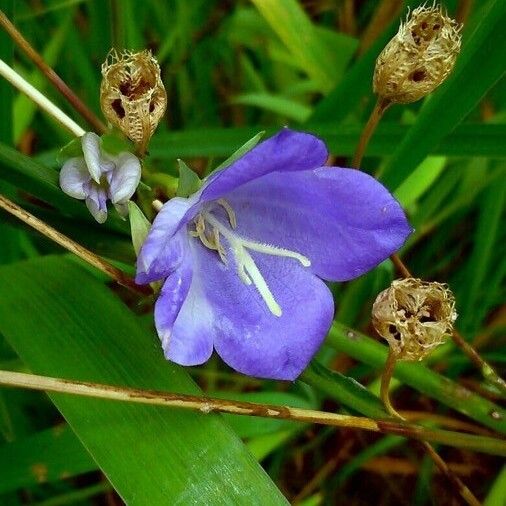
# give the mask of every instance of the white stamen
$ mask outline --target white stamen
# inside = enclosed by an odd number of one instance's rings
[[[242,242],[243,246],[251,250],[266,254],[291,258],[298,260],[304,267],[308,267],[311,265],[311,261],[306,257],[294,251],[265,244],[255,242],[251,241],[243,240]]]
[[[243,248],[241,248],[241,252],[237,257],[238,262],[242,263],[246,271],[270,310],[275,316],[279,317],[283,314],[281,308],[274,298],[274,297],[261,273],[249,253]]]
[[[292,258],[298,260],[305,268],[312,264],[308,258],[294,251],[243,239],[235,233],[230,230],[209,212],[198,215],[196,226],[198,236],[207,247],[217,250],[222,260],[226,265],[224,249],[219,240],[220,234],[227,239],[236,259],[237,273],[241,280],[247,285],[254,284],[272,314],[278,317],[282,315],[282,309],[276,301],[265,280],[247,249],[270,255]],[[228,203],[219,202],[227,212],[231,226],[236,227],[235,213]],[[205,234],[205,221],[213,227],[214,244],[209,245],[209,240]]]

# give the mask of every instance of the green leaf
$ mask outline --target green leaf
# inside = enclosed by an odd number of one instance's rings
[[[82,474],[97,469],[97,465],[83,447],[71,429],[66,425],[62,425],[35,434],[17,441],[0,446],[0,494],[22,488],[29,487],[42,483],[56,481]]]
[[[272,112],[286,118],[302,123],[308,118],[311,112],[311,108],[292,100],[283,97],[265,93],[251,93],[237,96],[232,101],[231,103],[257,107],[266,111]]]
[[[191,195],[197,191],[201,186],[202,182],[197,174],[185,164],[185,162],[178,158],[179,174],[179,179],[178,186],[176,192],[176,196],[181,197],[187,197]]]
[[[36,373],[85,381],[93,381],[126,386],[199,394],[199,390],[183,369],[165,360],[155,336],[142,330],[135,316],[108,290],[87,272],[64,257],[51,257],[0,267],[0,330],[27,365]],[[229,504],[251,504],[252,496],[261,504],[286,504],[285,499],[219,415],[194,413],[156,407],[74,397],[70,395],[50,394],[51,398],[89,452],[127,504],[134,505],[166,504],[168,497],[172,503]]]
[[[68,159],[76,157],[83,157],[83,154],[81,138],[75,138],[70,141],[63,147],[59,151],[56,158],[56,161],[59,166],[62,166]]]
[[[439,176],[444,168],[446,163],[446,157],[429,157],[420,164],[417,168],[397,189],[394,194],[404,208],[408,208],[417,201],[417,199],[429,189]]]
[[[389,188],[397,188],[412,172],[431,150],[432,146],[436,145],[458,125],[477,105],[486,93],[500,78],[505,73],[506,47],[506,5],[504,0],[491,0],[468,39],[464,41],[462,50],[455,67],[448,79],[425,103],[415,123],[411,128],[402,142],[394,152],[385,169],[382,179]],[[486,65],[483,60],[483,54],[487,54]]]
[[[200,157],[227,156],[243,144],[244,139],[251,138],[260,128],[269,136],[277,132],[280,128],[257,127],[227,128],[217,128],[164,132],[155,136],[150,143],[150,155],[162,159],[172,159],[180,157]],[[438,143],[430,147],[430,153],[434,155],[458,157],[472,157],[481,156],[495,158],[506,158],[506,143],[502,142],[506,135],[506,124],[462,124]],[[363,126],[359,124],[347,125],[340,125],[333,123],[317,123],[304,125],[303,130],[319,136],[324,140],[333,154],[343,156],[353,155]],[[367,150],[368,156],[388,156],[397,148],[405,133],[407,126],[390,122],[380,124],[369,144]]]
[[[332,53],[320,37],[307,14],[296,0],[251,0],[290,52],[293,58],[313,79],[319,83],[323,91],[328,91],[336,80],[336,71],[333,65]]]
[[[14,143],[17,144],[20,140],[21,136],[31,123],[37,110],[37,105],[29,98],[23,94],[19,94],[16,99],[13,107],[14,119]],[[64,41],[73,19],[73,11],[65,14],[56,31],[50,38],[42,53],[43,60],[51,67],[55,65],[58,59],[60,53],[64,46]],[[45,89],[49,84],[45,76],[39,70],[35,70],[27,77],[27,81],[42,93],[44,93]]]
[[[245,143],[223,162],[212,171],[215,172],[229,166],[245,154],[252,149],[258,144],[265,134],[265,131],[260,131]]]
[[[136,255],[138,255],[141,248],[151,227],[151,224],[139,207],[132,201],[129,201],[128,206],[132,241],[134,249]]]

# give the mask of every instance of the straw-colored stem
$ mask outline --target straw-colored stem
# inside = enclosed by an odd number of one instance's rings
[[[85,131],[76,123],[41,93],[30,84],[8,65],[2,60],[0,60],[0,74],[16,88],[26,95],[64,127],[68,129],[72,134],[79,137],[84,135]]]
[[[393,420],[375,420],[370,418],[338,414],[328,412],[268,404],[264,404],[175,393],[130,388],[56,378],[10,371],[0,371],[0,385],[96,398],[193,410],[205,413],[217,412],[276,419],[287,419],[295,421],[339,427],[344,427],[388,434],[394,434],[418,440],[425,440],[500,455],[506,455],[506,442],[492,437],[470,435],[457,432],[425,428],[421,426]]]
[[[0,24],[17,45],[25,54],[40,70],[57,90],[61,93],[74,109],[94,128],[97,133],[101,134],[106,131],[106,127],[100,120],[80,99],[56,73],[43,59],[41,56],[30,44],[7,17],[4,12],[0,10]]]
[[[69,251],[106,274],[121,285],[137,293],[144,295],[148,295],[152,293],[151,289],[147,286],[141,286],[136,284],[133,279],[126,275],[124,272],[110,264],[101,258],[50,226],[5,197],[0,194],[0,207]]]

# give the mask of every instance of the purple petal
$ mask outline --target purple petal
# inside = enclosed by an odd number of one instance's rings
[[[161,340],[166,358],[178,364],[188,366],[202,364],[210,358],[213,350],[213,317],[211,308],[202,294],[200,279],[192,276],[192,255],[188,255],[175,272],[167,278],[155,307],[155,321],[158,334]]]
[[[342,281],[354,278],[373,268],[401,247],[412,230],[400,205],[388,191],[372,177],[357,170],[329,167],[324,167],[314,170],[288,174],[273,173],[244,185],[228,195],[226,199],[235,211],[237,219],[237,233],[253,240],[296,251],[310,259],[312,272],[327,280]]]
[[[187,233],[185,227],[176,234],[181,221],[188,209],[189,204],[187,199],[175,197],[166,203],[156,217],[138,255],[136,283],[144,284],[164,278],[177,268],[183,258],[187,248]]]
[[[115,160],[116,168],[111,171],[111,177],[109,182],[110,186],[109,192],[110,198],[113,204],[122,204],[128,201],[135,192],[140,181],[141,175],[141,166],[138,158],[130,153],[125,152],[118,155]]]
[[[92,132],[87,132],[82,136],[81,141],[82,148],[87,167],[90,174],[95,181],[95,182],[99,183],[102,175],[104,171],[102,167],[101,146],[101,140],[99,136]]]
[[[93,183],[89,183],[89,188],[88,195],[85,202],[88,209],[97,222],[102,224],[106,221],[107,217],[107,194],[105,189],[100,187]]]
[[[87,198],[87,186],[90,180],[90,176],[83,158],[72,158],[67,160],[61,169],[59,178],[60,186],[65,193],[74,198],[81,200]]]
[[[254,285],[245,285],[237,274],[232,253],[227,251],[228,266],[224,265],[215,252],[197,244],[198,260],[193,277],[199,279],[207,300],[214,314],[213,327],[215,349],[225,362],[237,371],[252,376],[275,379],[294,380],[304,369],[323,341],[331,324],[333,316],[333,301],[331,293],[324,283],[305,269],[296,260],[251,253],[282,312],[281,316],[273,316]]]
[[[328,156],[328,152],[324,143],[319,138],[306,133],[293,131],[286,128],[272,137],[260,143],[246,154],[226,168],[212,175],[204,184],[200,192],[196,194],[192,200],[193,207],[188,211],[186,218],[187,221],[193,217],[198,207],[203,203],[219,199],[239,186],[273,172],[291,172],[307,170],[316,168],[324,164]]]

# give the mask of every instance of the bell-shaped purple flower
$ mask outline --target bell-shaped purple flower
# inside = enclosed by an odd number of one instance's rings
[[[81,141],[83,157],[70,158],[63,166],[60,173],[60,186],[65,193],[74,198],[84,200],[90,212],[98,223],[104,223],[107,218],[107,200],[111,201],[121,216],[125,218],[128,214],[128,202],[134,193],[140,181],[141,173],[141,167],[139,159],[131,153],[122,152],[115,156],[106,153],[101,146],[101,139],[96,134],[89,132],[82,136]]]
[[[324,166],[328,154],[324,143],[314,136],[285,129],[253,149],[224,169],[211,175],[197,193],[188,198],[174,198],[165,204],[157,216],[139,254],[136,282],[143,283],[166,279],[155,306],[155,323],[166,357],[180,365],[198,365],[208,360],[214,348],[224,361],[239,372],[256,377],[293,380],[302,372],[323,341],[332,322],[334,311],[333,296],[322,280],[344,281],[354,278],[373,268],[401,247],[412,230],[399,204],[385,188],[373,178],[357,170]]]

